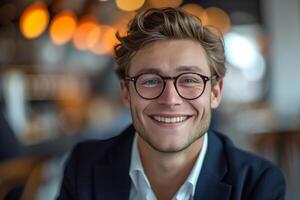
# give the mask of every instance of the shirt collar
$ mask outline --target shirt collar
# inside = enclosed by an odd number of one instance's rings
[[[144,172],[143,166],[142,165],[138,148],[137,143],[137,132],[134,137],[134,138],[131,155],[131,161],[130,165],[129,174],[136,190],[139,190],[139,187],[141,187],[141,179],[142,179],[144,183],[143,182],[144,187],[147,187],[147,190],[151,188],[149,181]],[[194,196],[196,186],[203,164],[205,156],[207,151],[208,141],[207,133],[204,134],[203,144],[200,152],[191,172],[185,182],[178,191],[175,196],[177,196],[182,192],[180,191],[185,189],[189,184],[192,188],[191,189],[192,194],[190,195]]]
[[[208,141],[207,133],[205,133],[203,141],[203,144],[200,152],[192,170],[186,181],[187,182],[191,184],[193,189],[192,190],[192,194],[194,194],[196,186],[198,179],[199,176],[202,168],[205,156],[207,151]]]
[[[151,188],[150,184],[144,172],[144,170],[141,162],[140,155],[138,148],[137,141],[137,133],[135,133],[132,150],[131,157],[131,161],[130,165],[129,174],[134,185],[136,189],[141,186],[139,183],[141,178],[143,178],[147,187]]]

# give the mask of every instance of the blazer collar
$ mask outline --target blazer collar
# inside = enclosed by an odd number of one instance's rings
[[[131,153],[132,141],[133,143],[134,130],[133,126],[129,126],[119,137],[115,142],[119,144],[114,144],[107,154],[106,158],[102,161],[96,164],[93,170],[94,176],[94,199],[98,200],[102,199],[109,200],[124,199],[128,199],[131,185],[131,180],[129,174],[129,169]]]
[[[208,146],[207,153],[205,157],[202,169],[197,182],[194,199],[196,200],[209,199],[228,200],[230,196],[232,186],[226,183],[222,182],[222,180],[228,171],[228,162],[227,164],[226,156],[224,152],[223,145],[220,140],[217,136],[213,131],[208,131]]]
[[[122,133],[114,146],[107,155],[106,160],[96,164],[93,171],[94,175],[94,196],[96,200],[104,199],[108,200],[123,199],[129,199],[129,194],[131,186],[131,180],[129,174],[129,169],[131,157],[131,148],[135,131],[132,125]],[[208,147],[200,175],[197,182],[195,193],[194,200],[210,199],[227,200],[229,199],[231,191],[231,185],[223,182],[222,181],[228,170],[228,165],[221,141],[213,131],[208,131]]]

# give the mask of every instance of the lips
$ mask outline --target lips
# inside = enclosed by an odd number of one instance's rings
[[[189,117],[187,115],[183,115],[173,116],[172,117],[170,116],[166,117],[168,116],[153,115],[150,117],[154,120],[158,122],[165,123],[173,124],[176,123],[180,123],[186,121]]]

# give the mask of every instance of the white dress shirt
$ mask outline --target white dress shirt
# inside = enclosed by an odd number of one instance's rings
[[[132,182],[130,193],[130,200],[157,200],[155,195],[151,188],[149,181],[144,172],[144,170],[141,162],[140,155],[137,144],[137,132],[134,138],[132,150],[131,155],[131,160],[129,172]],[[188,177],[184,183],[176,193],[172,200],[189,200],[193,199],[198,178],[203,164],[204,158],[206,154],[207,149],[208,141],[207,133],[205,133],[202,148],[195,163],[191,172]]]

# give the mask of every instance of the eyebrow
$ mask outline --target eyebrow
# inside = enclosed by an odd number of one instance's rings
[[[198,66],[192,66],[182,65],[184,66],[179,66],[176,70],[176,71],[181,72],[186,72],[184,71],[193,72],[204,73],[204,71]]]
[[[145,73],[156,73],[160,74],[161,72],[161,70],[157,68],[152,68],[148,67],[150,68],[145,68],[140,70],[136,72],[136,76],[137,75]]]
[[[193,66],[183,65],[178,67],[177,67],[175,71],[175,73],[178,72],[195,72],[203,74],[204,72],[200,67],[196,66]],[[149,67],[148,69],[147,67],[145,68],[140,70],[136,72],[136,75],[144,73],[152,73],[163,74],[162,70],[159,68]]]

